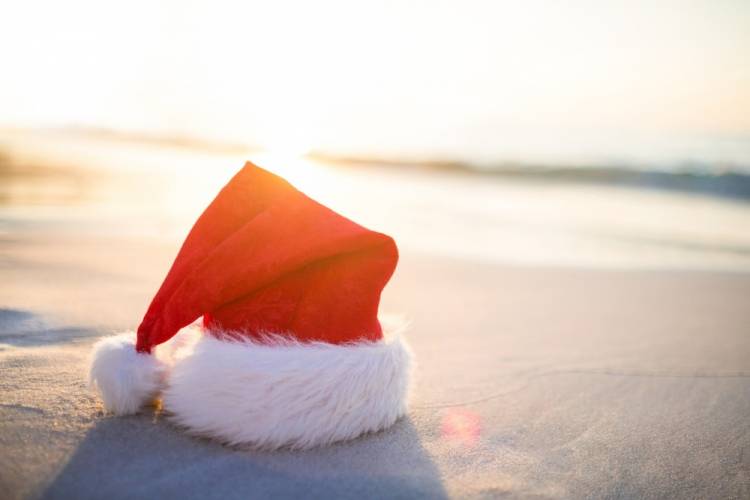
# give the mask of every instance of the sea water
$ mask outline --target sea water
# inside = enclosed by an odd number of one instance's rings
[[[668,269],[750,270],[750,202],[741,196],[729,196],[697,190],[667,189],[658,185],[606,182],[594,178],[547,175],[486,175],[457,170],[424,169],[414,165],[352,165],[253,151],[223,150],[168,143],[76,134],[6,132],[1,134],[0,237],[8,239],[23,233],[54,232],[122,238],[152,238],[179,243],[203,209],[247,159],[281,175],[314,198],[370,228],[394,235],[403,253],[428,254],[514,265]]]

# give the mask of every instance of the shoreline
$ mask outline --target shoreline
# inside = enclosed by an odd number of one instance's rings
[[[618,187],[690,194],[746,203],[750,201],[750,165],[685,160],[679,163],[663,165],[622,161],[598,162],[525,162],[502,160],[479,163],[465,160],[441,159],[429,156],[418,157],[338,154],[313,150],[304,155],[307,160],[345,168],[387,170],[394,169],[428,175],[437,173],[472,176],[480,179],[515,180],[536,183],[552,183]],[[2,153],[2,141],[11,144],[20,137],[27,136],[40,139],[69,140],[110,143],[122,147],[140,147],[165,148],[209,154],[251,157],[265,153],[262,148],[246,144],[224,142],[185,136],[174,136],[81,127],[42,129],[16,129],[0,128],[0,174],[3,174],[3,163],[8,173],[13,174],[13,154]],[[53,174],[56,169],[47,166]]]

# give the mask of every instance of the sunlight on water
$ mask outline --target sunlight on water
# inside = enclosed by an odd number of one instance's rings
[[[297,188],[312,197],[322,201],[331,196],[333,192],[340,190],[341,176],[336,174],[331,168],[327,168],[323,165],[309,160],[300,154],[290,153],[263,152],[251,155],[249,159],[255,164],[284,178]]]
[[[367,227],[393,235],[404,252],[426,253],[518,265],[587,266],[625,268],[693,268],[750,270],[750,203],[678,193],[578,183],[535,182],[397,168],[358,167],[314,161],[289,152],[218,151],[113,140],[47,135],[15,137],[0,136],[6,152],[0,187],[0,231],[8,235],[17,231],[60,231],[123,238],[156,238],[179,243],[202,211],[226,182],[249,160],[280,175],[313,198]]]

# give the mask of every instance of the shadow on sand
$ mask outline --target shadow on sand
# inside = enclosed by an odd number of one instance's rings
[[[203,499],[272,498],[447,498],[439,472],[422,446],[415,427],[409,419],[403,419],[390,429],[349,442],[315,450],[266,452],[232,449],[208,440],[190,437],[166,422],[144,415],[124,418],[107,418],[99,421],[90,431],[58,475],[41,496],[48,499],[151,498],[199,498]]]

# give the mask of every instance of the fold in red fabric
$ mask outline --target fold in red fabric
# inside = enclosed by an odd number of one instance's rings
[[[306,196],[283,179],[248,162],[219,193],[193,226],[138,329],[136,350],[149,353],[153,347],[170,339],[181,329],[203,316],[204,325],[211,334],[263,340],[265,334],[283,334],[303,342],[322,341],[336,344],[383,338],[377,315],[381,292],[395,269],[399,255],[394,240],[387,235],[366,229]]]

